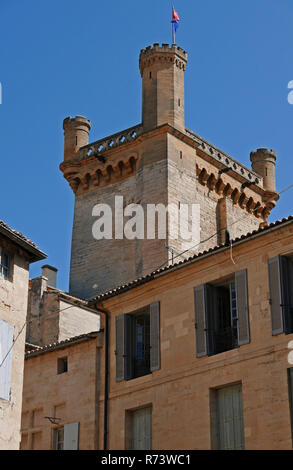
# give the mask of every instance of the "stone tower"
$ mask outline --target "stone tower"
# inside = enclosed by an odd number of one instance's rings
[[[151,272],[157,268],[186,258],[225,242],[228,230],[231,239],[258,228],[265,223],[279,196],[275,191],[274,171],[276,155],[273,151],[259,149],[251,154],[252,169],[247,168],[185,127],[184,116],[184,74],[187,62],[187,53],[176,45],[155,44],[141,51],[139,65],[142,78],[142,123],[118,133],[89,144],[90,121],[80,116],[64,119],[64,133],[65,137],[64,160],[60,168],[75,194],[75,207],[73,228],[70,279],[70,294],[84,298],[89,298],[97,294],[124,284]],[[113,210],[113,228],[116,221],[115,196],[123,197],[123,205],[138,204],[146,210],[147,204],[161,204],[179,208],[181,204],[198,204],[200,208],[200,244],[193,245],[182,238],[181,233],[175,240],[171,236],[172,222],[169,217],[165,239],[160,239],[157,233],[154,239],[126,239],[120,234],[119,238],[97,240],[93,237],[92,228],[96,219],[93,215],[93,207],[98,204],[108,204]],[[192,215],[188,214],[189,224]]]

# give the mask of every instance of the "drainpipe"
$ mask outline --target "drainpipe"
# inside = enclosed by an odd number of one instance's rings
[[[100,307],[95,302],[95,309],[99,312],[105,315],[105,365],[104,398],[104,428],[103,443],[104,450],[107,450],[108,444],[108,407],[109,385],[109,311],[104,309]]]

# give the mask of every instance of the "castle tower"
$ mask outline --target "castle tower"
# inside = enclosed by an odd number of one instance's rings
[[[162,266],[177,262],[227,241],[227,231],[231,239],[258,228],[265,223],[279,196],[275,191],[274,174],[275,153],[260,150],[251,156],[253,168],[249,169],[193,132],[185,128],[184,115],[184,73],[187,62],[187,54],[180,47],[155,44],[141,51],[139,65],[142,78],[142,123],[89,144],[90,121],[82,117],[66,118],[64,122],[65,145],[63,162],[60,168],[75,194],[75,204],[71,256],[70,281],[70,293],[81,298],[89,298],[143,276]],[[190,206],[194,204],[200,207],[200,216],[197,222],[199,244],[189,241],[179,232],[177,237],[173,236],[176,223],[171,215],[184,204]],[[136,239],[126,238],[120,223],[116,235],[117,216],[128,208],[122,222],[129,220],[129,204],[138,204],[145,213],[143,236]],[[146,216],[149,205],[159,205],[170,208],[165,238],[160,238],[157,225],[154,237],[148,237]],[[93,227],[97,220],[96,204],[105,204],[112,209],[112,238],[97,240],[94,236]],[[184,217],[190,228],[193,218],[190,210]]]
[[[179,47],[173,44],[170,49],[168,44],[163,44],[161,48],[158,43],[141,50],[139,62],[139,66],[142,79],[142,119],[143,129],[146,131],[167,123],[185,132],[184,111],[184,74],[187,62],[187,53]]]

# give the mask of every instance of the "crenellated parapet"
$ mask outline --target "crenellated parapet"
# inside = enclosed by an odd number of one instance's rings
[[[173,64],[180,69],[185,70],[187,62],[187,52],[178,46],[174,44],[170,47],[169,44],[163,43],[160,47],[159,43],[156,43],[141,50],[139,61],[139,65],[141,76],[143,76],[143,72],[146,67],[149,67],[155,64]]]

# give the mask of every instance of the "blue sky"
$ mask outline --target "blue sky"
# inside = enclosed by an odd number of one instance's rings
[[[141,81],[138,68],[138,60],[140,49],[156,42],[171,42],[171,2],[167,0],[121,0],[103,1],[52,0],[48,2],[37,0],[0,0],[0,80],[3,90],[3,101],[0,107],[0,170],[1,174],[0,197],[1,203],[0,218],[33,240],[49,255],[47,261],[59,269],[59,288],[68,290],[70,251],[74,201],[73,194],[58,168],[63,158],[63,138],[62,121],[67,116],[84,115],[92,121],[91,142],[141,122]],[[186,104],[186,126],[246,165],[250,167],[249,153],[260,146],[277,150],[277,187],[279,191],[292,184],[293,106],[288,103],[288,82],[293,79],[293,0],[177,0],[174,5],[182,21],[175,41],[189,53],[189,61],[185,76]],[[271,217],[272,221],[292,214],[293,189],[283,194]],[[39,275],[41,263],[31,265],[31,277]]]

